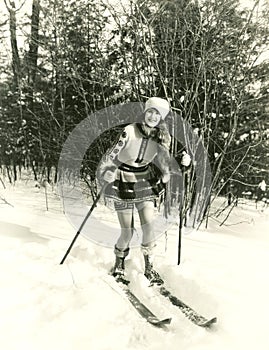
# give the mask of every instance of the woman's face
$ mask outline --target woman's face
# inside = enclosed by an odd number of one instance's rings
[[[145,115],[145,123],[150,127],[156,127],[159,123],[161,119],[161,116],[159,112],[154,108],[150,108],[146,110]]]

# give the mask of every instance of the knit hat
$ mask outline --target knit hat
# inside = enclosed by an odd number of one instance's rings
[[[168,115],[169,111],[170,110],[168,101],[164,99],[157,97],[152,97],[148,99],[145,104],[145,111],[151,108],[153,108],[157,110],[160,114],[162,119],[164,120],[167,115]]]

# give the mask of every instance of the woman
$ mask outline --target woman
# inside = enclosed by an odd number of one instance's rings
[[[124,261],[129,252],[129,244],[132,238],[134,228],[133,223],[134,207],[138,212],[143,234],[141,248],[145,262],[145,275],[152,284],[162,284],[163,282],[158,273],[153,269],[152,256],[152,252],[155,245],[154,240],[154,234],[153,221],[155,201],[163,195],[165,190],[165,185],[170,179],[169,167],[170,159],[169,151],[171,139],[165,120],[170,111],[168,101],[157,97],[153,97],[148,99],[146,103],[142,122],[130,124],[124,128],[116,144],[102,159],[99,169],[99,178],[108,183],[105,193],[105,197],[114,199],[114,206],[117,212],[118,219],[121,227],[121,233],[116,243],[114,252],[116,256],[115,264],[112,270],[112,275],[123,282],[128,283],[125,278]],[[182,158],[181,164],[187,167],[190,163],[190,157],[185,153]]]

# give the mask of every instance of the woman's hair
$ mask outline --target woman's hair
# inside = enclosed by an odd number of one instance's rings
[[[169,150],[170,148],[171,141],[171,137],[166,123],[164,120],[161,120],[157,127],[158,131],[157,138],[158,136],[158,142],[162,145]]]

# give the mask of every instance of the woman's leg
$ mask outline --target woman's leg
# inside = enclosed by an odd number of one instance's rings
[[[157,271],[155,271],[153,267],[154,253],[153,253],[155,245],[155,237],[153,224],[154,212],[154,201],[146,201],[138,204],[137,207],[139,214],[142,229],[143,233],[142,244],[141,248],[143,255],[145,263],[145,275],[149,280],[151,284],[155,284],[160,285],[164,283]]]
[[[136,205],[139,215],[142,231],[143,232],[142,243],[143,246],[155,246],[154,239],[155,238],[153,225],[154,211],[154,202],[152,201],[146,201],[141,203],[137,203]]]
[[[133,234],[133,209],[123,209],[121,210],[117,210],[117,214],[118,218],[121,228],[121,232],[120,236],[117,241],[116,246],[118,249],[123,250],[127,249],[132,238]]]
[[[129,252],[129,244],[131,240],[133,233],[133,205],[129,205],[123,203],[115,205],[117,212],[118,219],[121,227],[121,232],[114,249],[115,256],[116,258],[114,266],[111,271],[112,275],[118,280],[126,284],[130,283],[125,278],[125,259]]]

